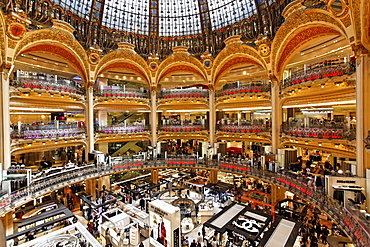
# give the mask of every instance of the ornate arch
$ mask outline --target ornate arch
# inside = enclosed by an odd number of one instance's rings
[[[200,76],[208,84],[207,74],[201,62],[194,57],[189,55],[189,53],[185,52],[175,52],[174,55],[167,58],[159,65],[156,75],[156,85],[166,76],[176,73],[181,72],[191,72]]]
[[[227,45],[225,49],[221,51],[215,59],[213,65],[212,71],[213,85],[216,86],[217,82],[228,72],[232,69],[243,64],[253,64],[258,65],[265,69],[267,68],[266,62],[264,60],[258,53],[255,49],[247,45],[241,43],[241,41]]]
[[[5,20],[2,12],[0,10],[0,65],[4,63],[2,62],[5,62],[5,50],[6,38],[5,34],[6,30]]]
[[[16,46],[13,59],[14,61],[18,55],[22,54],[36,51],[48,53],[51,53],[59,57],[63,58],[72,66],[76,69],[85,83],[89,82],[88,81],[88,76],[87,72],[88,66],[88,58],[86,53],[82,46],[75,40],[72,34],[68,32],[61,29],[43,29],[41,30],[33,31],[26,34]]]
[[[318,9],[305,9],[301,8],[289,14],[286,18],[285,24],[280,27],[274,39],[272,46],[271,58],[273,71],[275,75],[278,79],[281,79],[282,72],[289,60],[296,52],[302,46],[322,37],[330,35],[342,35],[348,38],[343,25],[339,20],[335,18],[328,12]]]
[[[143,58],[136,54],[133,50],[129,49],[122,49],[124,50],[114,51],[109,53],[102,57],[96,67],[95,72],[94,79],[96,79],[98,75],[102,73],[111,69],[123,69],[129,70],[139,75],[146,81],[149,86],[150,84],[150,72],[147,64]]]

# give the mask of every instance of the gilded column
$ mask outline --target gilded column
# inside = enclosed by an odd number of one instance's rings
[[[95,149],[94,148],[94,104],[93,87],[88,87],[87,90],[87,114],[86,124],[87,128],[87,152],[90,152]]]
[[[158,175],[159,175],[158,169],[151,169],[151,181],[153,184],[157,184],[159,183],[159,179]]]
[[[213,184],[217,184],[218,182],[218,171],[216,170],[210,170],[209,173],[209,183]]]
[[[156,147],[157,139],[157,112],[156,114],[157,104],[156,105],[157,98],[156,91],[157,90],[153,89],[151,91],[151,117],[150,115],[151,123],[151,130],[152,134],[151,145],[154,147]]]
[[[209,141],[212,148],[215,142],[215,132],[216,118],[215,99],[215,93],[214,89],[209,88],[209,118],[211,118],[207,121],[209,121]]]
[[[110,175],[105,175],[107,176],[103,176],[98,179],[98,188],[101,192],[103,189],[103,185],[105,190],[111,190]]]
[[[369,58],[367,51],[362,45],[352,46],[356,54],[356,145],[357,175],[361,177],[365,177],[365,170],[370,167],[370,153],[365,149],[365,145],[364,141],[367,136],[370,129],[370,93]]]
[[[1,79],[0,108],[1,113],[0,122],[0,163],[2,163],[3,169],[7,169],[10,165],[11,161],[10,147],[11,143],[10,136],[10,121],[9,98],[9,79],[7,71],[1,71]]]
[[[4,228],[4,232],[6,236],[8,236],[14,233],[13,218],[13,213],[12,211],[6,214],[2,217],[0,218],[2,222]],[[0,238],[1,240],[1,236]]]
[[[280,106],[279,91],[280,90],[278,81],[276,80],[272,80],[271,83],[271,103],[272,107],[271,124],[272,152],[277,155],[277,149],[279,148],[280,142],[280,126],[282,122],[282,107]]]
[[[92,195],[92,200],[95,200],[96,198],[96,179],[94,178],[90,179],[89,179],[85,181],[86,187],[86,192],[88,195]]]

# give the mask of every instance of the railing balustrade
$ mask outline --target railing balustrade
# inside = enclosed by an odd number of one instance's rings
[[[209,89],[189,89],[185,88],[187,89],[174,89],[161,91],[158,95],[158,98],[163,99],[169,99],[188,98],[208,98],[209,95],[208,90]]]
[[[303,127],[287,126],[283,126],[282,129],[282,133],[283,133],[289,136],[297,137],[314,138],[337,139],[342,139],[355,140],[356,130],[355,128],[347,128],[343,127],[341,128],[333,126],[334,127]]]
[[[216,96],[219,97],[224,96],[228,96],[240,94],[257,93],[269,92],[271,91],[271,87],[270,83],[265,83],[262,82],[258,83],[253,83],[238,85],[236,84],[231,87],[225,87],[224,85],[224,89],[217,91]]]
[[[325,211],[341,228],[352,240],[356,246],[363,247],[367,246],[370,242],[370,230],[367,224],[363,224],[358,217],[354,217],[354,212],[341,206],[337,201],[320,190],[315,189],[315,187],[308,185],[307,178],[299,175],[286,172],[276,173],[266,170],[262,170],[250,165],[250,161],[235,160],[224,161],[208,160],[202,160],[196,159],[193,155],[187,158],[175,159],[166,159],[147,161],[127,161],[110,166],[100,165],[88,165],[64,171],[34,180],[28,187],[15,191],[10,194],[4,194],[0,199],[0,215],[3,215],[15,208],[20,206],[26,202],[32,200],[36,197],[72,183],[76,183],[87,179],[119,172],[125,172],[131,169],[141,169],[179,167],[190,167],[208,169],[218,169],[231,172],[235,172],[243,174],[247,176],[251,175],[286,188],[291,191],[303,197]]]
[[[58,79],[57,81],[38,76],[32,76],[34,77],[26,78],[18,78],[20,79],[10,81],[10,86],[12,86],[16,88],[21,87],[19,88],[39,89],[43,89],[49,91],[57,91],[63,93],[67,93],[84,95],[85,93],[84,89],[79,85],[80,84],[67,82],[66,81],[62,79]]]
[[[171,132],[195,132],[204,130],[208,130],[207,126],[203,125],[167,125],[163,126],[160,126],[159,129],[160,131]]]
[[[268,132],[271,130],[270,126],[261,124],[253,124],[249,125],[217,125],[216,129],[219,131],[235,133],[251,133]]]
[[[282,84],[282,88],[286,88],[291,86],[305,82],[319,79],[345,75],[345,74],[350,75],[356,71],[356,67],[354,62],[344,62],[344,58],[340,59],[328,61],[324,61],[313,65],[308,66],[307,70],[302,69],[298,71],[292,72],[291,76],[283,80]]]
[[[94,96],[98,97],[111,98],[115,98],[113,97],[120,98],[143,98],[148,99],[149,97],[149,92],[145,90],[141,91],[140,90],[128,89],[127,90],[123,88],[112,88],[106,89],[94,88]]]
[[[75,137],[81,135],[85,135],[86,131],[85,127],[76,127],[74,128],[62,128],[58,129],[52,128],[54,129],[46,129],[24,130],[13,130],[10,135],[11,139],[37,139],[62,138]]]
[[[119,125],[105,126],[100,126],[96,128],[95,129],[95,133],[105,134],[124,133],[138,133],[148,131],[150,130],[150,127],[151,126],[138,124],[139,125],[129,125],[123,126]]]

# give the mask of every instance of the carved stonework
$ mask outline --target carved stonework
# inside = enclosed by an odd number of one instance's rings
[[[286,51],[287,52],[285,48],[290,41],[292,39],[296,36],[297,30],[302,26],[302,31],[307,28],[308,25],[315,25],[315,26],[328,28],[327,26],[335,26],[339,30],[344,33],[345,33],[344,27],[339,22],[339,20],[334,18],[328,11],[320,9],[305,9],[297,7],[293,13],[293,11],[286,15],[286,19],[284,24],[279,29],[274,38],[271,50],[272,55],[271,60],[272,64],[272,68],[275,68],[275,73],[280,74],[279,70],[282,68],[276,69],[280,66],[276,64],[282,59],[278,58],[281,56],[286,56]],[[298,4],[299,1],[295,1],[292,3]],[[342,33],[337,30],[337,35]],[[322,25],[326,23],[326,26]]]
[[[42,51],[52,53],[65,59],[80,72],[82,77],[85,82],[86,80],[86,70],[89,66],[88,57],[86,51],[74,37],[72,34],[65,31],[61,29],[42,29],[26,33],[24,37],[20,41],[17,45],[14,53],[14,57],[18,56],[20,53],[24,53],[36,51]]]

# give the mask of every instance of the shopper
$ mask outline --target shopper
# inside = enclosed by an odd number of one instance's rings
[[[190,246],[191,247],[197,247],[197,243],[195,239],[194,238]]]
[[[112,247],[112,237],[111,237],[109,228],[107,228],[105,238],[106,243],[105,247]]]
[[[197,243],[198,241],[198,246],[202,246],[203,242],[203,235],[202,237],[201,232],[198,232]]]

